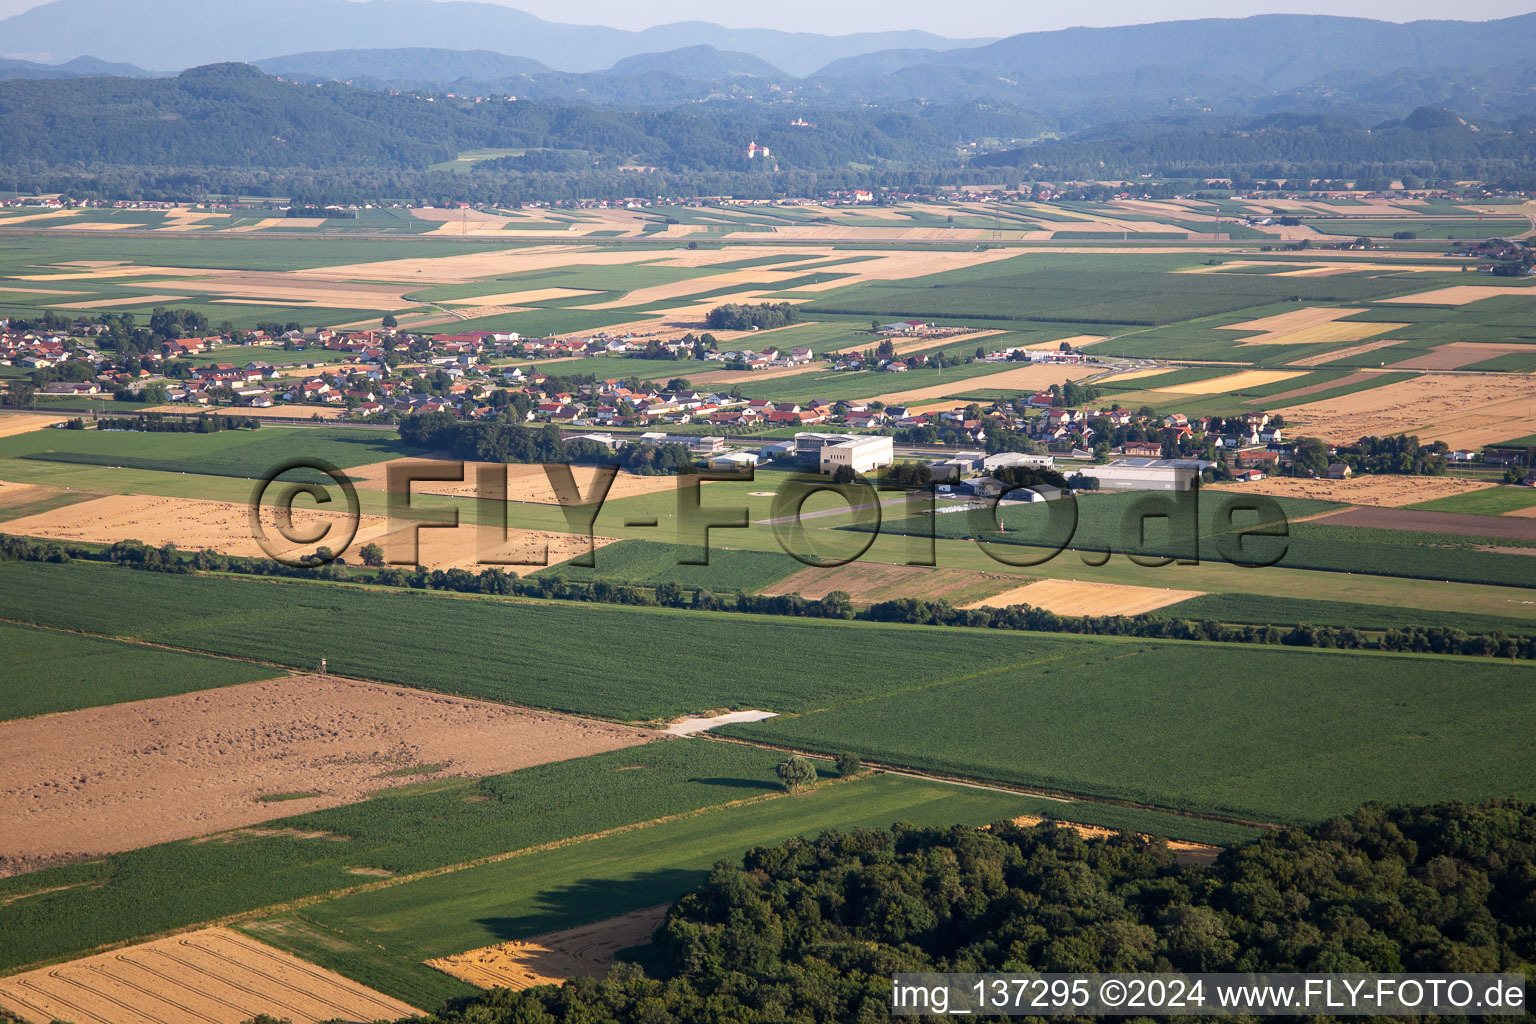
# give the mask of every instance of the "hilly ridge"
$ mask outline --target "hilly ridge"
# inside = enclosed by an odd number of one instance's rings
[[[732,29],[704,22],[679,22],[638,31],[551,22],[501,4],[463,0],[221,0],[216,5],[194,0],[56,0],[0,21],[0,54],[56,61],[82,54],[164,70],[228,61],[251,61],[294,52],[295,39],[353,49],[420,47],[492,51],[531,58],[568,73],[599,71],[626,57],[706,44],[723,51],[746,53],[802,76],[829,62],[854,54],[895,47],[946,48],[985,40],[951,40],[920,31],[872,32],[841,36],[762,29]]]

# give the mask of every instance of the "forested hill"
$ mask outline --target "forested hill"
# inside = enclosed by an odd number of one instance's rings
[[[1536,157],[1536,114],[1505,123],[1473,124],[1449,110],[1423,107],[1403,118],[1369,127],[1345,115],[1279,113],[1252,120],[1213,117],[1113,125],[1082,132],[1068,138],[979,156],[972,162],[976,167],[1011,168],[1046,180],[1147,175],[1162,177],[1242,176],[1350,178],[1411,171],[1421,176],[1493,178],[1530,170]]]
[[[812,113],[813,127],[791,127],[788,113],[761,106],[632,112],[577,104],[502,100],[481,103],[387,95],[331,82],[319,87],[285,82],[242,63],[195,68],[166,79],[102,78],[0,82],[0,114],[9,153],[24,164],[100,163],[135,166],[369,168],[423,169],[470,149],[495,148],[564,151],[560,170],[636,164],[680,171],[749,170],[744,149],[753,140],[772,148],[774,163],[790,169],[840,168],[854,162],[924,166],[951,159],[962,109],[936,108],[917,114],[851,110]],[[1002,129],[1027,134],[1038,122],[1030,115],[1001,111],[992,118]],[[530,154],[529,167],[545,170],[545,160]],[[519,170],[516,156],[500,169]]]
[[[1035,111],[982,101],[891,110],[874,107],[793,108],[758,102],[684,103],[661,109],[597,106],[570,99],[472,99],[372,91],[337,82],[302,84],[267,75],[245,63],[198,67],[167,78],[104,77],[0,81],[0,122],[18,187],[90,197],[184,199],[207,191],[291,195],[329,202],[424,198],[505,204],[527,199],[610,198],[638,194],[772,196],[853,187],[926,188],[958,182],[987,184],[1136,177],[1298,177],[1350,179],[1412,175],[1432,179],[1527,180],[1536,168],[1536,115],[1471,122],[1452,111],[1426,107],[1394,120],[1366,122],[1342,114],[1281,112],[1258,118],[1208,113],[1137,119],[1065,134]],[[467,150],[505,150],[478,160],[466,174],[433,169]],[[989,152],[986,147],[1050,134],[1059,139]],[[748,161],[745,147],[753,141],[771,148],[772,158]]]
[[[1386,810],[1378,805],[1314,828],[1283,831],[1225,854],[1211,868],[1179,867],[1168,849],[1127,837],[1085,841],[1066,828],[918,829],[832,833],[748,852],[741,865],[717,867],[704,886],[672,907],[660,938],[671,980],[653,980],[635,971],[518,992],[500,989],[439,1015],[443,1024],[711,1021],[756,1022],[876,1020],[888,1013],[893,972],[1531,972],[1536,954],[1536,805],[1511,803],[1475,808],[1457,805]]]

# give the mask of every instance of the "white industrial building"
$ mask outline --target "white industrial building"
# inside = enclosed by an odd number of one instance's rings
[[[1185,491],[1193,489],[1203,467],[1211,464],[1196,460],[1174,460],[1136,457],[1120,459],[1104,465],[1085,466],[1075,472],[1080,475],[1095,478],[1102,490],[1142,490]]]
[[[1014,452],[1002,452],[984,457],[982,467],[982,472],[991,473],[999,469],[1019,467],[1032,468],[1054,468],[1055,460],[1053,456]]]
[[[841,466],[850,466],[855,473],[867,474],[877,469],[891,466],[894,461],[893,438],[883,435],[864,435],[851,437],[823,445],[819,453],[819,469],[822,474],[834,474]]]

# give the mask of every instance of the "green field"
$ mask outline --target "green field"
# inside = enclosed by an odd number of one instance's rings
[[[306,897],[351,889],[380,877],[358,874],[354,869],[405,875],[778,791],[772,768],[781,755],[744,746],[674,740],[473,780],[449,779],[402,787],[355,804],[278,819],[263,829],[292,829],[320,837],[232,832],[221,842],[173,842],[0,880],[0,928],[9,938],[0,951],[0,970],[72,954],[97,946]]]
[[[1536,622],[1527,619],[1440,609],[1433,610],[1330,600],[1274,597],[1263,594],[1228,593],[1204,595],[1161,608],[1150,614],[1167,618],[1287,627],[1302,624],[1372,630],[1403,629],[1411,626],[1459,629],[1467,633],[1486,634],[1501,632],[1511,635],[1536,635]]]
[[[1325,502],[1284,499],[1278,503],[1288,522],[1285,540],[1244,541],[1283,553],[1274,567],[1336,573],[1357,573],[1521,587],[1536,586],[1527,556],[1488,550],[1489,538],[1449,534],[1365,528],[1296,521],[1335,507]],[[1218,544],[1238,530],[1260,524],[1256,516],[1240,511],[1231,527],[1226,524],[1227,509],[1240,508],[1244,499],[1240,491],[1207,491],[1198,498],[1198,545],[1186,535],[1171,534],[1167,519],[1148,519],[1139,538],[1137,519],[1127,517],[1144,504],[1173,507],[1168,496],[1145,492],[1091,493],[1076,498],[1077,519],[1068,548],[1077,551],[1110,551],[1144,555],[1221,560]],[[1049,504],[1002,508],[995,523],[986,508],[966,513],[886,519],[878,525],[880,533],[958,539],[975,537],[1010,557],[1041,558],[1057,545],[1052,540],[1066,537],[1071,513],[1065,506],[1053,511]],[[1262,578],[1254,579],[1254,589],[1263,590]],[[1502,546],[1521,546],[1521,542],[1504,540]],[[1195,505],[1186,494],[1182,508]],[[1011,554],[1010,547],[1034,549]],[[849,525],[846,530],[866,530],[865,526]]]
[[[27,501],[12,501],[0,506],[0,523],[55,510],[95,498],[100,495],[87,492],[63,491],[50,494]]]
[[[981,824],[1038,811],[1038,800],[887,776],[875,776],[753,805],[714,811],[698,818],[654,825],[550,852],[539,853],[344,898],[245,926],[247,932],[283,948],[289,948],[383,991],[428,1006],[441,993],[439,975],[420,965],[425,959],[587,923],[672,900],[700,884],[713,864],[723,859],[736,860],[749,849],[835,828],[886,827],[898,821],[921,825]]]
[[[1389,238],[1398,231],[1412,231],[1421,239],[1475,239],[1521,235],[1531,230],[1530,222],[1524,219],[1505,218],[1423,219],[1308,218],[1303,220],[1304,225],[1324,234],[1381,238]]]
[[[268,667],[92,637],[0,622],[0,646],[6,651],[7,669],[0,684],[0,721],[185,693],[197,690],[268,679],[282,672]]]
[[[621,718],[655,718],[714,707],[758,707],[784,712],[824,711],[752,727],[749,733],[815,749],[855,748],[873,757],[989,778],[1236,814],[1306,819],[1374,795],[1394,799],[1433,796],[1425,773],[1436,772],[1467,798],[1525,789],[1525,768],[1500,769],[1490,760],[1517,740],[1508,731],[1529,726],[1531,667],[1470,660],[1434,659],[867,623],[559,603],[522,602],[210,577],[170,577],[90,566],[22,563],[0,566],[0,615],[129,634],[210,651],[308,665],[320,651],[340,673]],[[1362,745],[1346,707],[1366,707],[1389,720],[1378,742]],[[1166,754],[1126,739],[1141,731],[1161,738]],[[443,649],[474,652],[452,666],[444,665]],[[744,643],[772,658],[733,658]],[[954,730],[938,738],[932,725],[953,722]],[[1233,757],[1263,766],[1235,771]],[[939,656],[941,650],[964,650],[963,659]],[[1285,781],[1282,752],[1296,774]]]
[[[1498,486],[1418,503],[1407,507],[1425,510],[1488,515],[1500,515],[1536,506],[1536,488],[1509,486]]]
[[[1413,290],[1414,282],[1386,277],[1274,278],[1252,275],[1197,275],[1168,273],[1192,265],[1191,257],[1134,255],[1103,257],[1056,254],[1021,256],[1002,262],[903,281],[862,284],[831,292],[803,309],[809,316],[822,312],[876,316],[963,317],[973,320],[1025,320],[1153,326],[1229,313],[1290,299],[1322,304],[1383,298]]]
[[[932,653],[938,633],[895,625],[556,602],[469,599],[431,593],[244,578],[162,575],[94,565],[0,564],[0,617],[142,639],[309,669],[324,655],[332,672],[623,720],[653,720],[717,707],[810,710],[832,700],[879,694],[964,673]],[[1025,666],[1096,641],[1073,637],[983,631],[966,637],[969,652],[1001,664]],[[773,652],[773,658],[736,657],[743,644]],[[840,652],[835,672],[828,669],[828,651]],[[443,650],[466,651],[465,658],[444,659]]]
[[[712,545],[706,565],[681,565],[682,559],[699,557],[698,548],[630,539],[599,548],[593,558],[594,566],[589,568],[562,563],[541,571],[546,575],[559,575],[574,581],[602,580],[613,584],[652,587],[662,583],[675,582],[686,588],[702,587],[721,593],[760,590],[805,567],[802,563],[783,553],[731,550]]]
[[[343,469],[402,456],[422,454],[403,446],[393,431],[353,427],[265,427],[254,430],[227,430],[204,434],[190,433],[47,429],[0,439],[0,457],[183,473],[260,479],[295,456],[324,459]]]
[[[1536,795],[1536,763],[1512,756],[1536,722],[1536,676],[1530,666],[1434,659],[1215,646],[1133,644],[1079,653],[1023,670],[976,661],[968,678],[883,697],[834,705],[816,713],[724,728],[725,734],[829,752],[854,745],[871,760],[1187,809],[1211,810],[1263,820],[1315,821],[1367,801],[1422,802]]]

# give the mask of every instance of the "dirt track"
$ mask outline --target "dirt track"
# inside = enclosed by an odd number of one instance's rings
[[[0,979],[0,1005],[36,1024],[62,1019],[81,1024],[239,1024],[261,1014],[304,1024],[336,1020],[363,1022],[420,1015],[419,1009],[236,932],[221,928],[209,928]]]
[[[101,854],[241,827],[320,808],[355,802],[387,787],[431,778],[483,776],[649,742],[654,733],[409,689],[328,677],[296,676],[0,724],[0,750],[5,751],[6,772],[0,784],[0,871],[53,859]],[[262,801],[261,797],[312,792],[311,798]]]

